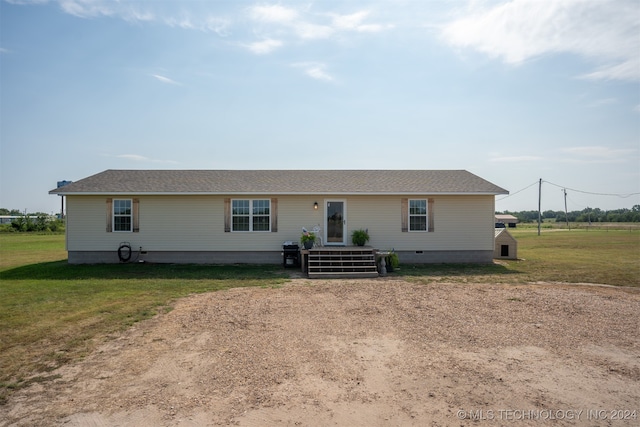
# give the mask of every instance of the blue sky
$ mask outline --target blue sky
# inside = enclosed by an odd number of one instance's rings
[[[516,194],[497,197],[496,210],[536,210],[538,199],[537,179],[543,178],[542,210],[564,210],[562,187],[568,187],[568,210],[629,208],[640,203],[640,3],[636,1],[577,0],[447,1],[200,1],[0,0],[0,207],[32,211],[59,212],[59,197],[46,194],[61,180],[77,180],[106,169],[466,169]]]

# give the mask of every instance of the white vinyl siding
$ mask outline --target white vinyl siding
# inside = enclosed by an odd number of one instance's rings
[[[324,231],[323,209],[313,210],[315,201],[322,207],[325,200],[336,199],[335,195],[297,196],[277,196],[277,227],[272,223],[270,233],[243,233],[225,232],[225,198],[229,197],[233,200],[247,199],[241,195],[221,196],[190,195],[134,196],[139,202],[139,231],[127,235],[125,239],[135,248],[142,247],[146,251],[280,251],[284,241],[299,242],[302,227],[310,229],[319,224]],[[367,244],[379,249],[412,250],[494,250],[494,196],[437,196],[426,194],[422,197],[412,195],[411,199],[433,199],[434,232],[422,233],[401,232],[401,196],[340,196],[348,206],[345,229],[348,245],[353,229],[368,229],[371,239]],[[71,251],[116,251],[123,238],[122,233],[105,233],[105,199],[119,199],[114,195],[90,196],[68,195],[67,200],[67,249]],[[271,200],[271,215],[275,217],[275,196]],[[269,195],[255,200],[269,200]]]
[[[401,232],[401,198],[394,196],[365,196],[348,198],[349,212],[347,219],[349,237],[353,230],[361,228],[368,229],[371,239],[367,244],[382,250],[390,249],[415,251],[460,250],[493,250],[494,220],[494,196],[439,196],[425,195],[423,199],[433,199],[433,215],[435,226],[433,232]]]

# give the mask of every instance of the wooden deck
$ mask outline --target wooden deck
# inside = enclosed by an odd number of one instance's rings
[[[368,246],[349,246],[343,247],[323,246],[301,251],[301,263],[303,272],[310,278],[363,278],[378,277],[378,273],[376,259],[376,249]]]

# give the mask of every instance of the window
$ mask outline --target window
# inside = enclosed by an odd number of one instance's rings
[[[269,232],[271,221],[271,208],[269,199],[259,200],[232,200],[231,212],[232,220],[232,231],[262,231]]]
[[[428,229],[427,200],[421,199],[423,200],[409,200],[409,231],[427,231]]]
[[[252,211],[253,215],[252,219],[253,231],[269,231],[270,219],[270,200],[253,200],[253,209]]]
[[[139,199],[118,199],[106,198],[106,233],[117,232],[130,232],[137,233],[140,231],[139,226]]]
[[[401,231],[404,232],[416,231],[427,232],[435,232],[434,204],[435,202],[434,198],[422,199],[415,199],[411,200],[407,198],[400,199],[401,205]]]
[[[113,232],[131,232],[133,223],[132,208],[132,200],[128,199],[123,200],[121,199],[113,199]]]

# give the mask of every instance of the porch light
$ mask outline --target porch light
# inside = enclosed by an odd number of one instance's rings
[[[318,210],[318,203],[316,202],[315,201],[313,206],[314,210]]]

